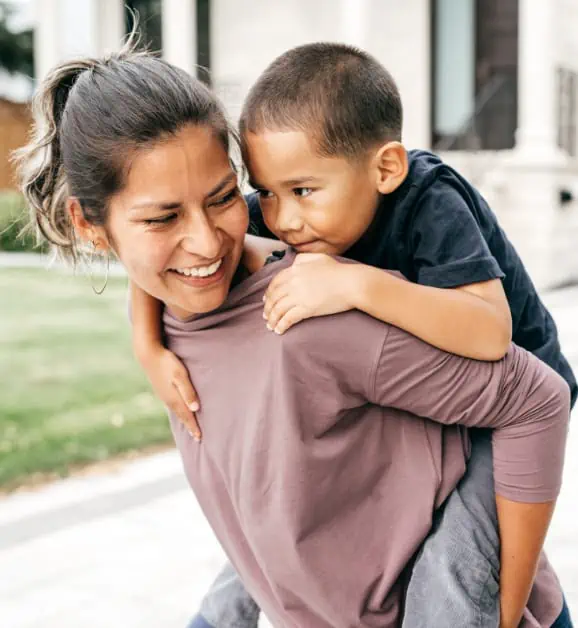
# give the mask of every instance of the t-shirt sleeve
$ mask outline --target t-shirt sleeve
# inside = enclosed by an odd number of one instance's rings
[[[413,256],[413,264],[418,283],[439,288],[451,288],[504,277],[504,273],[493,256],[470,207],[473,201],[465,192],[444,179],[440,179],[429,187],[420,202],[412,223],[410,238]]]
[[[569,388],[560,376],[530,353],[512,345],[504,359],[498,362],[480,362],[445,353],[394,327],[390,327],[376,362],[368,396],[371,402],[405,411],[446,425],[459,424],[470,427],[493,427],[494,474],[497,493],[511,500],[527,502],[546,502],[556,498],[560,490],[569,411]]]

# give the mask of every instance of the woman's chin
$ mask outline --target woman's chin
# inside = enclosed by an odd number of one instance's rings
[[[216,286],[210,290],[204,290],[202,294],[196,295],[188,295],[183,298],[179,298],[172,300],[168,300],[170,309],[181,318],[185,318],[193,316],[197,314],[204,314],[217,309],[224,303],[227,297],[229,290],[222,286]]]

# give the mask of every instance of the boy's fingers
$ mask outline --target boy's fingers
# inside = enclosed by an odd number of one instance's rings
[[[289,272],[290,268],[289,269],[285,269],[278,273],[269,284],[265,293],[264,299],[269,298],[282,286],[289,280],[290,276]]]
[[[271,311],[281,299],[282,299],[290,295],[289,284],[282,284],[266,294],[264,298],[264,318],[268,319]]]
[[[306,313],[304,309],[300,307],[296,306],[288,310],[283,317],[282,317],[274,328],[275,333],[280,334],[284,333],[293,326],[306,318]]]
[[[293,307],[293,303],[289,297],[283,297],[274,304],[269,313],[267,317],[267,328],[271,330],[275,330],[279,322],[286,313]]]

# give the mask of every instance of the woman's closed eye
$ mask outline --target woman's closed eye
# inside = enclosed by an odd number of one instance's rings
[[[240,191],[238,187],[235,187],[227,192],[224,196],[214,201],[210,202],[209,206],[214,207],[222,207],[227,205],[239,197]]]
[[[177,213],[172,213],[161,216],[161,217],[145,219],[144,223],[148,225],[162,225],[167,224],[173,221],[177,217]]]

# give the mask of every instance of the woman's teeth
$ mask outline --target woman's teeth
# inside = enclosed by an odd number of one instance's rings
[[[177,273],[187,276],[200,277],[207,277],[212,275],[217,272],[221,265],[223,260],[221,258],[212,264],[208,266],[202,266],[186,268],[182,268],[174,269]]]

